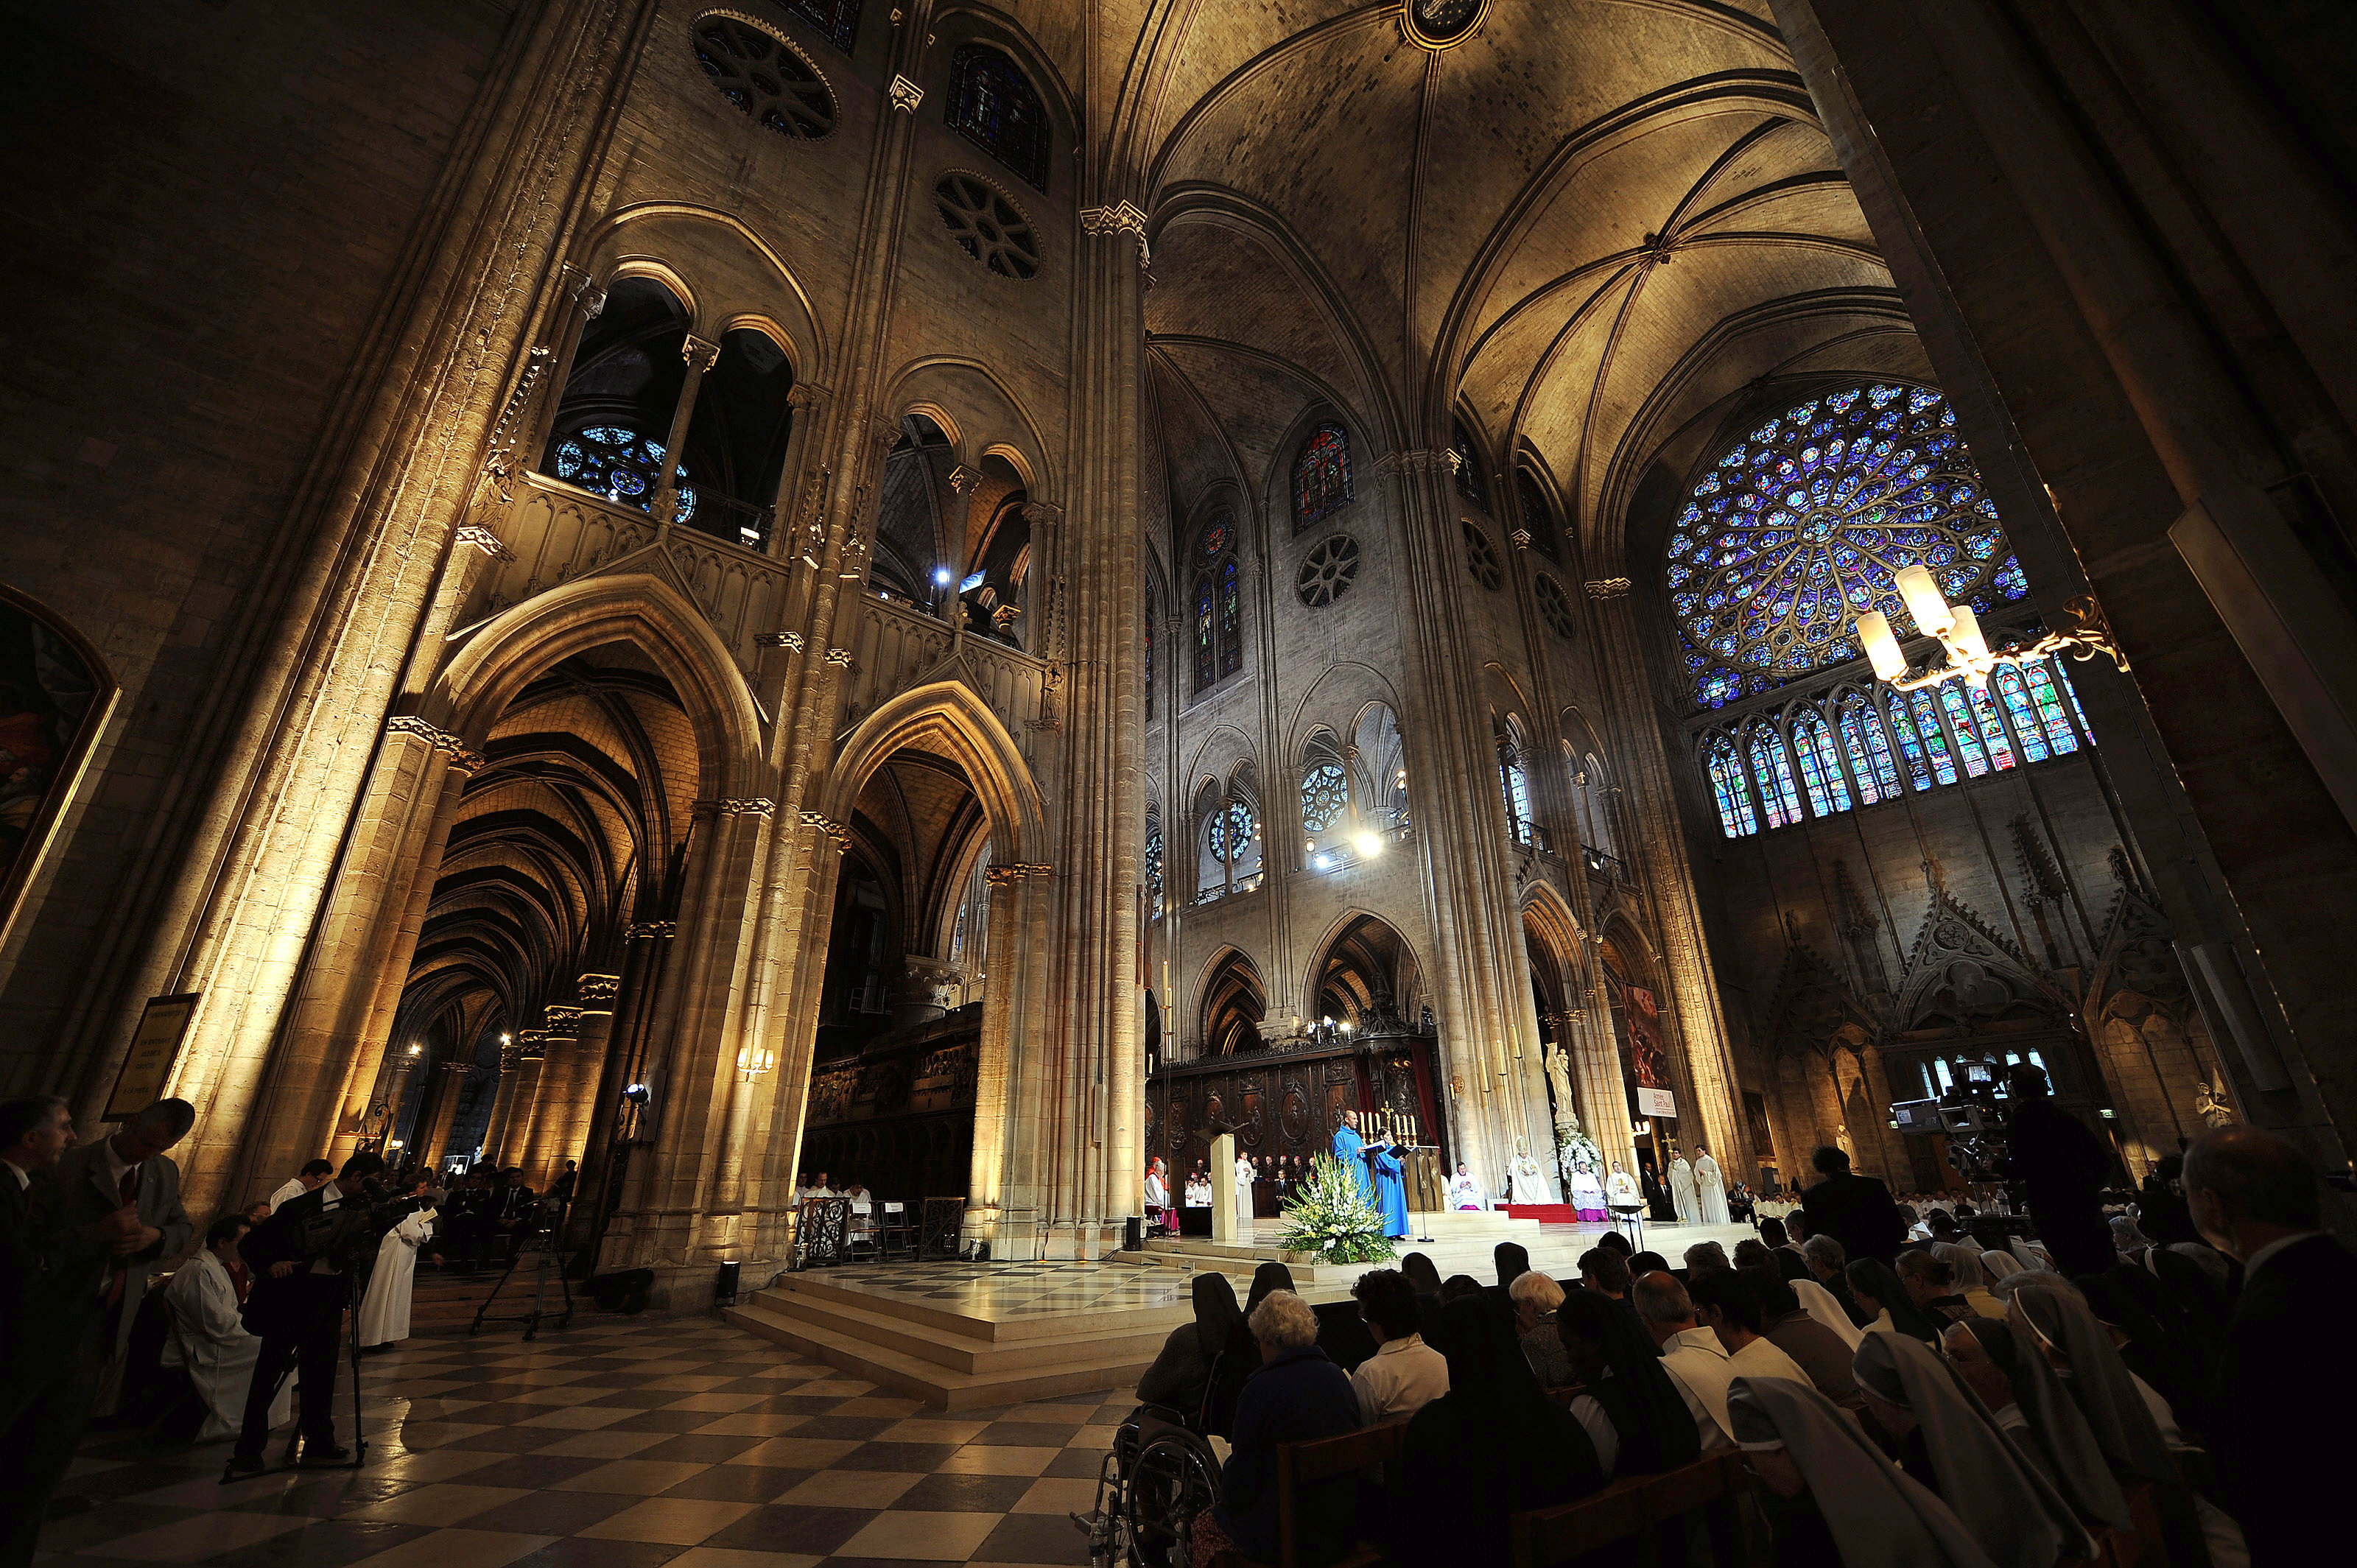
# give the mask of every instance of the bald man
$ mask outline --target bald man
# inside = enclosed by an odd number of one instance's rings
[[[2246,1280],[2231,1318],[2221,1404],[2225,1430],[2210,1434],[2230,1509],[2244,1528],[2255,1568],[2314,1561],[2319,1543],[2337,1538],[2345,1521],[2345,1422],[2357,1402],[2357,1348],[2336,1328],[2357,1296],[2357,1256],[2322,1230],[2318,1174],[2307,1156],[2282,1137],[2239,1125],[2206,1133],[2189,1149],[2182,1179],[2192,1220],[2211,1244],[2244,1263]]]

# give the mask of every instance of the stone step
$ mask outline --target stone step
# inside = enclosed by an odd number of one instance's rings
[[[878,1308],[877,1298],[839,1292],[775,1288],[756,1294],[753,1305],[812,1329],[824,1329],[866,1345],[926,1360],[953,1371],[979,1375],[1017,1371],[1064,1363],[1077,1354],[1097,1360],[1127,1356],[1151,1362],[1174,1326],[1189,1318],[1187,1313],[1123,1314],[1116,1326],[1099,1332],[1065,1332],[1053,1338],[1039,1337],[1001,1341],[951,1331],[902,1316],[889,1307]]]
[[[1154,1358],[1125,1350],[1092,1354],[1086,1346],[1058,1346],[1062,1352],[1051,1365],[1008,1368],[985,1372],[959,1371],[928,1358],[866,1340],[840,1329],[813,1322],[757,1298],[756,1303],[723,1309],[726,1320],[756,1335],[884,1387],[951,1412],[1031,1402],[1076,1393],[1095,1393],[1134,1386]]]

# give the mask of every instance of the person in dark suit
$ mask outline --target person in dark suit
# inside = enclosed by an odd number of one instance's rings
[[[2113,1157],[2100,1136],[2085,1123],[2051,1101],[2044,1072],[2024,1062],[2008,1071],[2010,1096],[2009,1155],[2003,1168],[2008,1178],[2022,1182],[2040,1240],[2065,1276],[2104,1273],[2117,1260],[2103,1206],[2101,1189],[2113,1169]]]
[[[87,1226],[128,1205],[135,1208],[139,1219],[138,1250],[117,1256],[105,1287],[107,1339],[93,1414],[113,1415],[121,1393],[134,1325],[152,1275],[159,1266],[190,1251],[197,1230],[180,1201],[180,1170],[167,1154],[193,1129],[195,1108],[184,1100],[162,1098],[132,1116],[112,1135],[73,1147],[58,1162],[57,1176],[70,1223]]]
[[[2321,1229],[2318,1174],[2308,1157],[2287,1141],[2255,1128],[2233,1127],[2209,1132],[2192,1143],[2183,1166],[2183,1186],[2193,1221],[2210,1243],[2244,1265],[2244,1283],[2231,1316],[2220,1402],[2222,1430],[2210,1434],[2230,1509],[2243,1528],[2255,1568],[2315,1561],[2345,1529],[2346,1413],[2357,1404],[2357,1349],[2333,1329],[2357,1294],[2357,1255]]]
[[[351,1283],[339,1259],[312,1257],[306,1240],[310,1226],[353,1205],[372,1203],[380,1196],[384,1163],[378,1155],[363,1152],[349,1158],[334,1182],[286,1201],[262,1225],[247,1234],[239,1247],[255,1282],[242,1312],[247,1329],[262,1339],[247,1396],[242,1426],[227,1469],[231,1477],[261,1472],[276,1389],[290,1359],[298,1364],[303,1466],[329,1466],[349,1464],[351,1453],[336,1443],[333,1408],[339,1341],[344,1308],[352,1302]]]
[[[72,1221],[53,1169],[76,1141],[72,1120],[63,1099],[42,1096],[0,1103],[0,1568],[19,1568],[32,1561],[48,1498],[68,1468],[89,1418],[103,1352],[102,1285],[111,1257],[139,1249],[136,1210],[126,1205],[83,1225]]]
[[[1836,1147],[1827,1146],[1815,1150],[1811,1163],[1823,1178],[1803,1195],[1808,1227],[1813,1233],[1827,1235],[1839,1241],[1847,1259],[1872,1258],[1889,1264],[1906,1239],[1907,1225],[1887,1187],[1878,1179],[1851,1174],[1849,1155]]]

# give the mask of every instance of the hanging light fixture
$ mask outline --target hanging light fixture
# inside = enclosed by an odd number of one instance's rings
[[[737,1060],[737,1074],[740,1081],[748,1084],[759,1081],[775,1068],[775,1052],[766,1047],[748,1045],[740,1048]]]
[[[2051,654],[2069,653],[2082,660],[2099,653],[2108,656],[2125,672],[2130,664],[2112,638],[2106,620],[2092,596],[2069,599],[2064,607],[2080,624],[2070,633],[2050,632],[2034,643],[2018,649],[1991,651],[1970,605],[1949,606],[1929,569],[1917,564],[1897,571],[1894,580],[1910,618],[1921,631],[1939,639],[1945,660],[1913,673],[1887,617],[1878,609],[1857,616],[1856,625],[1877,677],[1902,692],[1932,687],[1962,674],[1974,688],[1983,687],[1998,666],[2033,663]]]

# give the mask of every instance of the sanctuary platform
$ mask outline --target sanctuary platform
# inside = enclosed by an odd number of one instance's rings
[[[1243,1300],[1254,1270],[1264,1262],[1285,1262],[1300,1294],[1313,1305],[1345,1299],[1359,1275],[1381,1264],[1325,1265],[1296,1262],[1276,1245],[1281,1221],[1256,1220],[1252,1245],[1219,1244],[1195,1238],[1157,1240],[1141,1251],[1090,1262],[909,1262],[857,1264],[785,1274],[723,1315],[729,1323],[877,1384],[952,1412],[1133,1386],[1171,1329],[1191,1320],[1191,1280],[1198,1272],[1223,1273]],[[1577,1260],[1609,1227],[1546,1226],[1501,1214],[1417,1215],[1433,1240],[1400,1244],[1430,1256],[1444,1278],[1463,1273],[1487,1283],[1495,1279],[1494,1246],[1512,1240],[1528,1250],[1534,1268],[1561,1280],[1575,1277]],[[1684,1247],[1711,1239],[1727,1248],[1756,1234],[1750,1226],[1648,1226],[1644,1243],[1677,1266]]]

